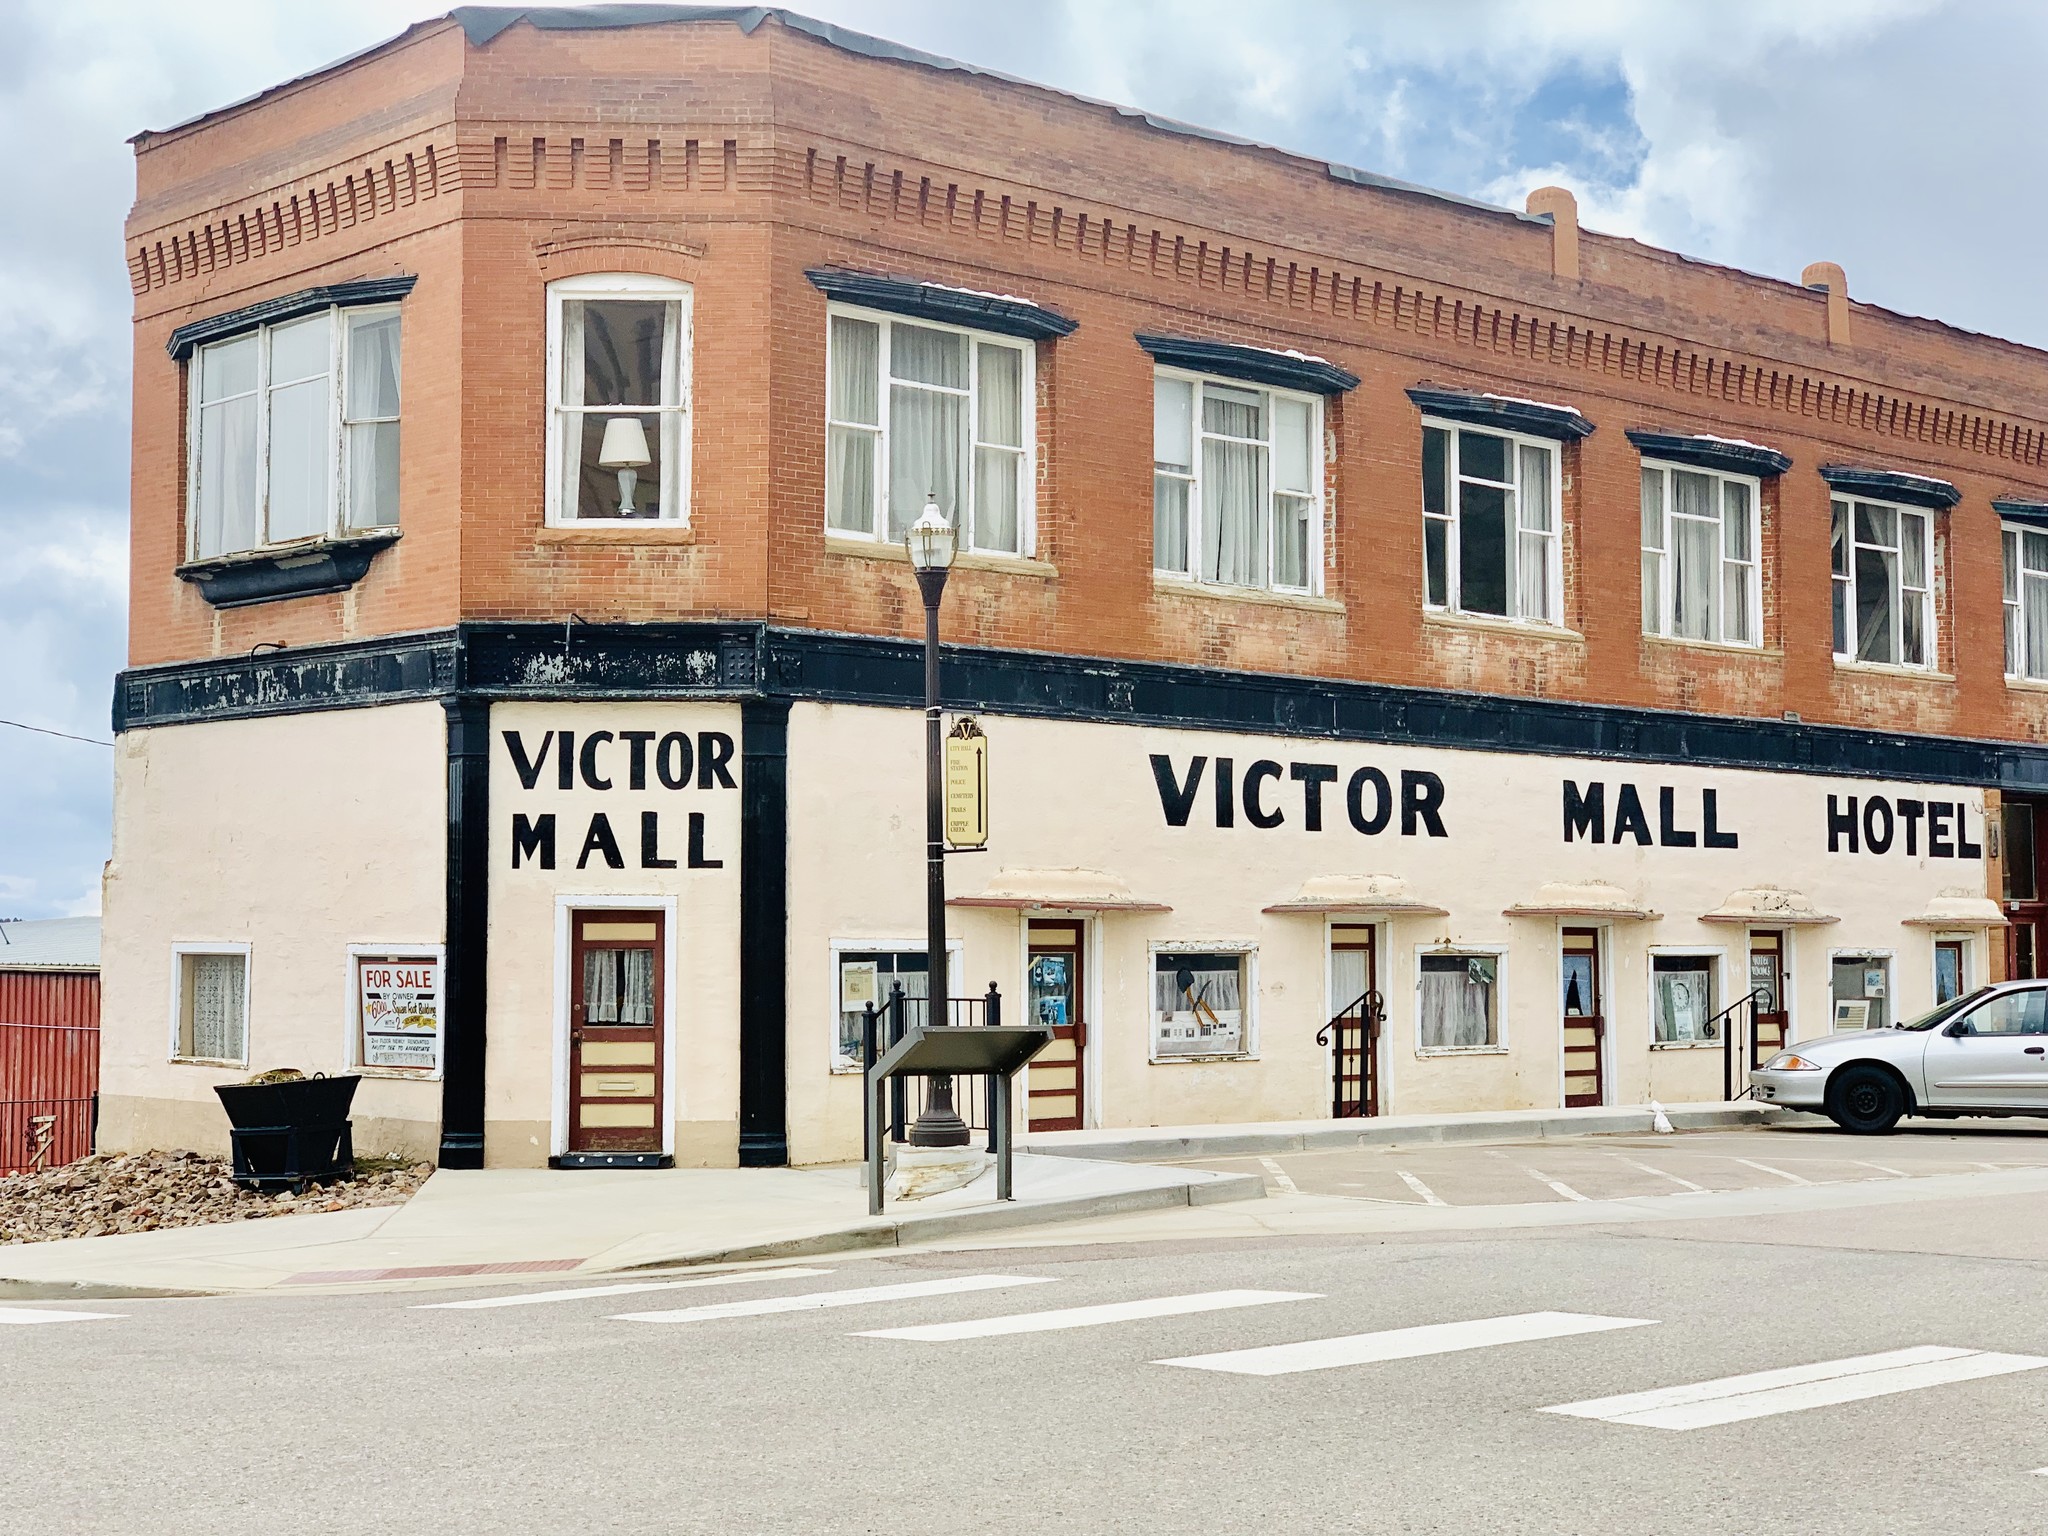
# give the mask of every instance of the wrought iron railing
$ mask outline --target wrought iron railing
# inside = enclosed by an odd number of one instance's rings
[[[1321,1028],[1316,1037],[1317,1045],[1332,1046],[1332,1118],[1368,1117],[1379,1113],[1376,1061],[1377,1045],[1385,1014],[1384,999],[1378,991],[1368,990],[1342,1009]]]
[[[879,1006],[871,1002],[863,1006],[861,1065],[864,1071],[891,1046],[901,1041],[909,1029],[924,1027],[931,1011],[929,997],[908,997],[899,979]],[[994,1095],[1001,1083],[997,1076],[954,1077],[953,1108],[969,1126],[970,1136],[985,1137],[989,1151],[996,1151]],[[897,1077],[890,1079],[885,1134],[892,1143],[907,1142],[911,1127],[922,1114],[933,1092],[934,1079]],[[948,998],[945,1023],[954,1027],[1000,1026],[1002,1022],[1001,996],[993,982],[984,996]],[[868,1115],[864,1107],[863,1146],[869,1130]]]

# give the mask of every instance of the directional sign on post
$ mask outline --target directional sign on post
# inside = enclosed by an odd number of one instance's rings
[[[958,720],[945,744],[945,833],[948,844],[956,848],[981,848],[988,841],[987,779],[987,739],[971,716]]]

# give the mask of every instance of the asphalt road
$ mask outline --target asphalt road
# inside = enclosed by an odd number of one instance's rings
[[[0,1532],[185,1533],[434,1531],[1388,1533],[2042,1532],[2048,1515],[2048,1196],[2002,1194],[1826,1212],[1426,1236],[1169,1240],[809,1261],[828,1273],[570,1298],[591,1279],[354,1294],[0,1303],[14,1312],[98,1311],[108,1318],[0,1327]],[[1053,1318],[1070,1326],[965,1338],[868,1337],[864,1333],[1190,1296],[1220,1310]],[[638,1322],[621,1316],[907,1285],[962,1288],[792,1311]],[[1667,1425],[1542,1411],[1775,1370],[1794,1376],[1583,1410]],[[2041,1162],[2048,1141],[1987,1135],[1970,1141],[1971,1163]],[[1188,1366],[1161,1362],[1313,1341],[1312,1348]],[[1699,1138],[1669,1138],[1645,1163],[1710,1154]],[[1855,1145],[1883,1164],[1913,1158],[1906,1137]],[[1544,1196],[1515,1153],[1497,1178]],[[1843,1361],[1917,1350],[1858,1378]],[[460,1309],[428,1304],[513,1297],[528,1304]],[[1800,1155],[1783,1137],[1767,1163]]]

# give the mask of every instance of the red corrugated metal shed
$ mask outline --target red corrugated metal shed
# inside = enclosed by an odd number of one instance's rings
[[[65,919],[46,922],[0,923],[0,1174],[71,1162],[91,1151],[98,1074],[100,993],[97,919]]]

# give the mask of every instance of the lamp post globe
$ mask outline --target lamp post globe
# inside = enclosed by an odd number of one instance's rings
[[[906,530],[905,541],[912,566],[920,572],[948,570],[952,565],[957,547],[957,534],[934,500],[928,500],[919,518]]]

